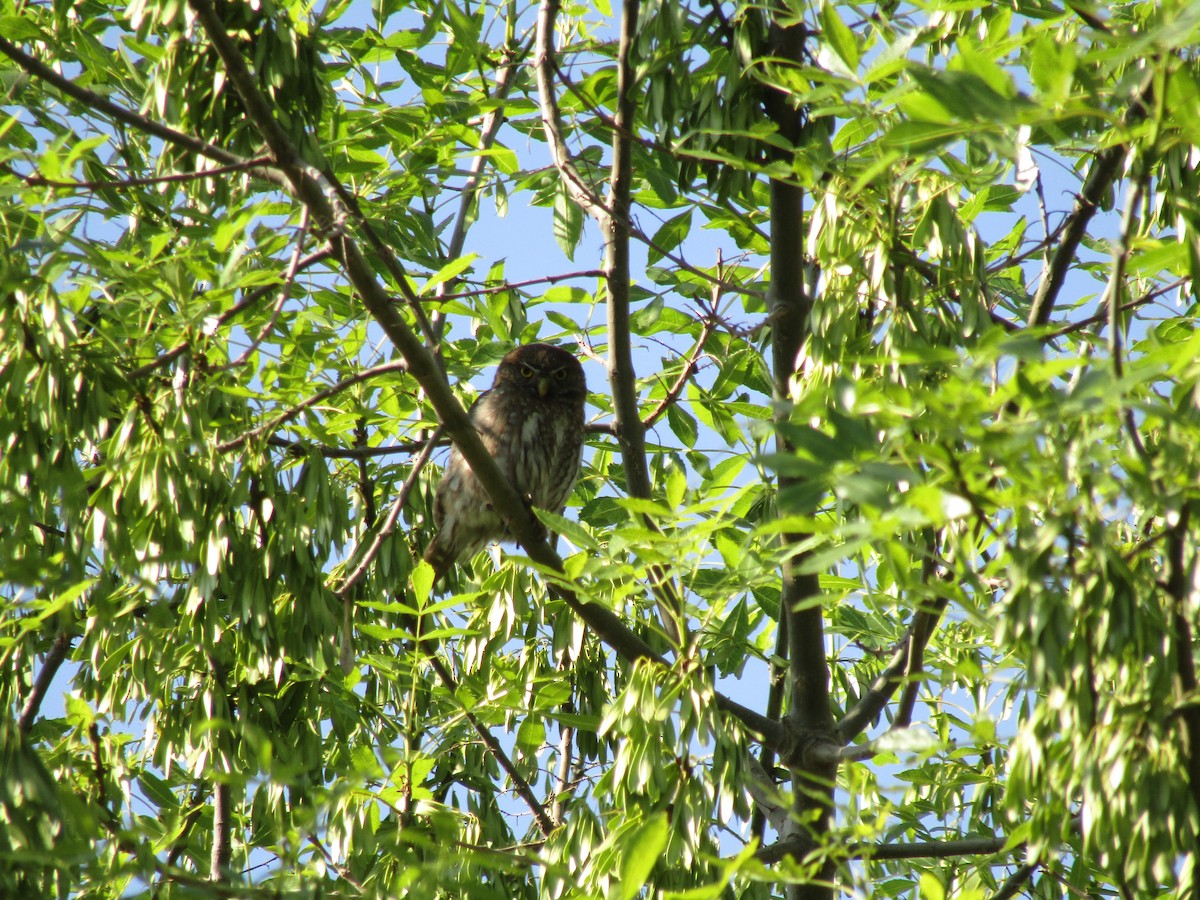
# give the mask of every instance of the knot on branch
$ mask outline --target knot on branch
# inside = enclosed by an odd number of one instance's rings
[[[835,727],[802,727],[785,722],[785,745],[780,752],[780,762],[796,775],[832,779],[839,763],[844,745]]]

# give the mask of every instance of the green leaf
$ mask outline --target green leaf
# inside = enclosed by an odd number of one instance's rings
[[[433,288],[456,278],[470,267],[479,255],[475,253],[468,253],[449,262],[430,277],[418,292],[418,296],[429,296]]]
[[[539,752],[546,743],[546,730],[543,720],[530,717],[525,718],[518,729],[516,740],[519,747],[531,754]]]
[[[675,252],[690,232],[693,211],[689,209],[669,219],[660,226],[653,236],[647,249],[647,259],[648,265],[654,265],[666,255]]]
[[[836,5],[830,2],[824,2],[821,7],[820,18],[823,40],[829,44],[851,72],[858,68],[859,56],[856,39],[853,33],[844,23],[837,11]]]
[[[554,195],[553,216],[553,231],[555,239],[567,258],[573,260],[575,251],[582,236],[583,220],[583,213],[570,197],[565,185],[560,184]]]
[[[669,826],[666,813],[658,813],[644,821],[629,837],[622,841],[623,859],[621,870],[621,880],[617,895],[622,900],[630,900],[639,894],[666,846]]]

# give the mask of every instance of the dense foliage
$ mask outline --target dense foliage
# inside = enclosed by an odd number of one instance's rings
[[[203,0],[113,3],[0,3],[0,479],[0,894],[5,896],[826,897],[1196,896],[1200,820],[1200,564],[1200,347],[1194,279],[1200,272],[1200,5],[1179,0],[1094,7],[1080,3],[652,2],[576,4],[441,0],[324,4]],[[463,413],[507,349],[537,339],[578,350],[590,381],[588,450],[566,512],[536,511],[560,536],[555,550],[475,438]],[[517,538],[435,583],[420,554],[432,535],[431,501],[448,440],[460,446]]]

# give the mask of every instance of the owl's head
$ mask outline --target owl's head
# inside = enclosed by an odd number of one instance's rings
[[[502,359],[495,377],[494,387],[506,386],[534,394],[543,399],[582,401],[586,398],[586,383],[584,373],[578,359],[571,353],[559,347],[541,343],[534,343],[516,347]]]

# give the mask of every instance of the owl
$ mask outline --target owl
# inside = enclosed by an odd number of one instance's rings
[[[563,349],[540,342],[516,347],[501,360],[492,385],[472,406],[469,415],[485,446],[516,489],[532,506],[560,513],[579,473],[584,437],[584,407],[587,391],[583,369],[574,355]],[[458,558],[469,558],[490,542],[507,538],[507,528],[456,446],[452,451],[435,497],[434,517],[437,533],[423,555],[440,578]]]

